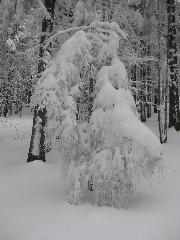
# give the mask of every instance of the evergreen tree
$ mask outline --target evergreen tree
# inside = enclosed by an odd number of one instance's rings
[[[124,65],[119,56],[119,48],[123,48],[129,57],[127,38],[127,34],[119,28],[118,23],[100,22],[96,21],[87,26],[85,31],[78,31],[64,43],[49,66],[44,72],[38,83],[36,90],[33,96],[33,106],[38,105],[42,110],[46,105],[47,113],[47,134],[52,142],[52,137],[59,143],[59,147],[63,156],[65,168],[64,170],[66,186],[68,193],[68,200],[74,204],[79,204],[82,200],[86,192],[89,189],[93,190],[96,204],[119,207],[125,207],[134,189],[135,181],[134,176],[140,174],[147,177],[152,174],[160,162],[161,157],[160,150],[160,145],[153,133],[149,130],[139,121],[134,100],[128,88],[128,76]],[[90,78],[96,79],[95,88],[93,91],[94,101],[92,112],[89,122],[85,119],[79,121],[76,117],[77,111],[77,99],[81,93],[81,86],[88,83]],[[81,18],[76,21],[78,22],[86,20],[84,13]]]

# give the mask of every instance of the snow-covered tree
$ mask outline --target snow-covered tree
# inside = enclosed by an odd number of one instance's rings
[[[117,42],[111,46],[111,55],[102,55],[103,59],[109,57],[111,58],[110,64],[101,68],[96,77],[96,85],[95,89],[96,93],[96,97],[94,103],[94,110],[92,114],[90,122],[91,134],[91,151],[90,170],[89,175],[92,182],[92,187],[95,193],[95,197],[97,205],[106,205],[110,206],[123,207],[127,205],[128,200],[134,189],[134,181],[133,177],[137,174],[141,174],[147,176],[152,173],[159,163],[160,159],[160,145],[158,140],[150,130],[148,129],[139,121],[133,97],[128,87],[128,76],[124,65],[117,55],[118,49],[118,37]],[[156,142],[156,148],[152,145]]]
[[[63,154],[65,166],[65,179],[68,195],[68,200],[74,204],[80,204],[88,189],[93,190],[96,204],[119,207],[125,207],[134,189],[135,183],[135,178],[140,174],[146,177],[152,174],[156,167],[160,164],[161,156],[160,143],[153,133],[148,129],[139,121],[133,97],[129,88],[128,77],[124,63],[120,59],[121,57],[119,48],[130,49],[126,46],[127,34],[119,28],[118,24],[114,22],[101,22],[95,21],[88,26],[77,32],[63,44],[61,48],[41,77],[33,97],[33,105],[43,109],[46,105],[47,113],[46,135],[52,142],[52,137],[58,142],[61,153]],[[91,93],[94,99],[93,109],[89,121],[77,120],[77,100],[81,94],[81,89],[82,85],[89,84],[90,79],[93,79],[93,90]]]

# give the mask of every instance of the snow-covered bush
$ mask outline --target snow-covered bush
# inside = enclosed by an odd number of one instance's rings
[[[126,207],[129,199],[135,188],[135,180],[137,176],[150,176],[159,164],[161,157],[160,143],[152,132],[144,125],[139,121],[133,97],[128,87],[128,77],[124,63],[120,60],[119,49],[127,46],[119,45],[125,42],[122,39],[126,40],[127,36],[119,27],[117,23],[94,22],[89,27],[87,32],[81,30],[77,32],[63,44],[61,48],[46,71],[43,73],[34,96],[35,105],[40,108],[46,106],[47,110],[47,122],[46,135],[58,139],[59,146],[64,158],[66,168],[64,170],[65,179],[68,195],[68,200],[74,204],[79,204],[83,199],[88,189],[92,190],[95,197],[95,204],[101,205],[120,207]],[[85,101],[80,102],[91,113],[89,121],[84,121],[84,118],[78,118],[79,110],[77,103],[78,98],[83,96],[81,89],[83,85],[89,86],[86,92],[92,95]],[[94,97],[93,109],[89,109],[89,104],[88,99]],[[90,81],[93,82],[90,92]],[[81,111],[85,113],[88,111]]]

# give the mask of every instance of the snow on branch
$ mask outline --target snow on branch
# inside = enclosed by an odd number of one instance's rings
[[[127,39],[128,35],[124,31],[120,29],[117,23],[113,22],[112,23],[106,22],[93,22],[88,26],[74,27],[67,29],[59,31],[57,33],[50,37],[46,43],[45,47],[49,46],[48,45],[53,39],[62,34],[66,34],[65,33],[74,31],[95,29],[96,31],[100,31],[105,33],[112,33],[112,31],[118,32],[116,33],[120,35],[125,39]]]

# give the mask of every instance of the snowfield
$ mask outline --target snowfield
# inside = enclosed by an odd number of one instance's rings
[[[151,183],[140,180],[140,186],[137,190],[127,209],[119,209],[93,206],[90,200],[91,196],[80,206],[73,206],[67,203],[65,199],[65,193],[60,175],[61,169],[61,160],[58,152],[50,152],[47,157],[47,163],[35,162],[28,164],[26,162],[30,138],[32,121],[32,117],[29,115],[20,119],[16,117],[6,119],[0,119],[0,225],[0,240],[103,240],[180,240],[180,189],[179,185],[180,181],[180,134],[174,131],[173,129],[169,130],[169,139],[167,144],[163,145],[165,167],[163,176],[159,177],[155,176]]]

